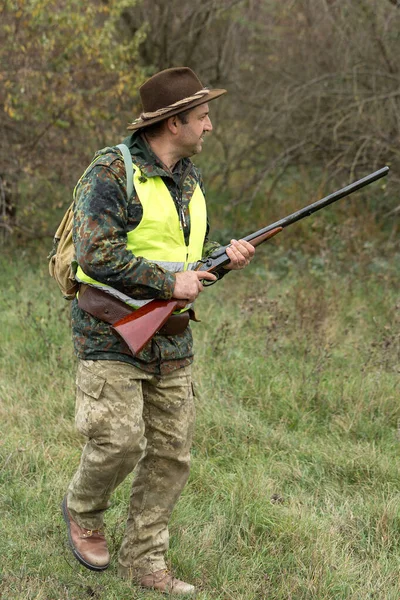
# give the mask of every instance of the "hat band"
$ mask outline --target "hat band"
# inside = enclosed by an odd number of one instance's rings
[[[167,113],[176,108],[183,106],[208,94],[210,89],[204,88],[191,96],[178,101],[164,108],[161,108],[156,111],[152,112],[143,112],[140,117],[131,123],[131,125],[136,125],[139,123],[161,116],[166,113]]]

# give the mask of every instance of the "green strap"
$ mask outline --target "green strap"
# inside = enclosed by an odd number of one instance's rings
[[[133,166],[131,154],[129,148],[124,144],[120,144],[116,146],[121,151],[124,161],[127,179],[126,187],[127,189],[127,197],[129,201],[133,191]]]

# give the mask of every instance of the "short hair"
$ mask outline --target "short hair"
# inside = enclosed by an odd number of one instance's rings
[[[187,124],[189,120],[188,116],[192,109],[188,109],[176,115],[182,124]]]

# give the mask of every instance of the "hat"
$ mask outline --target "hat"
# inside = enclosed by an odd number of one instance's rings
[[[154,75],[139,88],[143,111],[138,119],[128,126],[128,130],[135,130],[146,127],[197,106],[208,102],[226,93],[226,89],[206,89],[192,70],[187,67],[178,67],[164,70]]]

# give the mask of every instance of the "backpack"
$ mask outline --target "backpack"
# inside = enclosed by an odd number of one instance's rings
[[[65,299],[71,300],[75,297],[79,287],[79,283],[75,279],[75,274],[78,266],[76,262],[72,236],[73,222],[73,211],[77,188],[83,178],[98,158],[97,156],[88,167],[80,178],[74,190],[73,197],[74,199],[64,215],[63,218],[56,231],[53,242],[53,248],[48,257],[49,261],[49,272],[51,277],[54,278],[59,287],[61,292]],[[124,144],[120,144],[115,147],[120,149],[123,157],[127,178],[127,196],[129,201],[133,191],[133,169],[132,158],[128,147]]]

